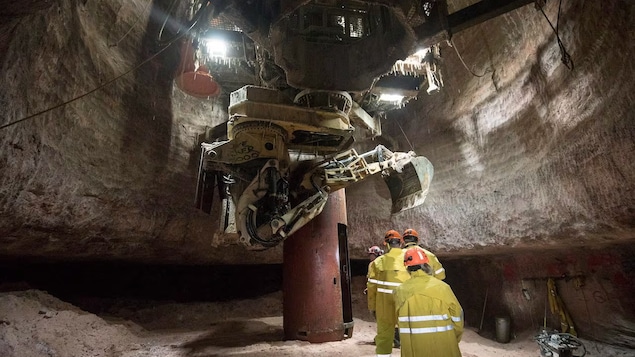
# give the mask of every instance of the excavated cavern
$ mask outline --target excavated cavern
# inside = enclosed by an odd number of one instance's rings
[[[489,348],[511,345],[525,338],[524,353],[483,348],[480,354],[463,345],[464,356],[538,356],[542,353],[531,337],[543,328],[560,329],[561,318],[549,310],[547,280],[552,279],[579,337],[587,342],[588,356],[635,356],[635,27],[635,5],[629,1],[471,1],[425,2],[421,1],[239,0],[185,1],[170,0],[33,0],[0,2],[0,356],[206,356],[235,354],[208,350],[221,329],[236,329],[236,324],[205,323],[204,319],[228,319],[242,307],[284,316],[285,323],[303,325],[292,338],[279,324],[264,332],[242,328],[247,342],[219,344],[237,350],[259,342],[274,346],[240,355],[374,355],[373,346],[357,342],[322,349],[275,340],[311,340],[313,320],[352,309],[357,333],[372,341],[374,321],[367,310],[364,290],[369,246],[380,244],[387,229],[417,229],[423,245],[439,257],[465,314],[466,326],[487,342],[498,339],[500,317],[507,317],[512,338],[510,344],[492,343]],[[424,189],[425,201],[395,210],[395,188],[385,184],[381,174],[319,186],[312,180],[330,169],[320,165],[318,176],[293,158],[330,160],[350,148],[382,160],[378,145],[392,153],[413,151],[433,164],[433,177]],[[203,339],[175,339],[156,345],[113,333],[115,320],[94,320],[89,326],[117,343],[106,343],[80,331],[77,343],[62,338],[87,312],[128,320],[134,338],[147,338],[161,329],[195,328],[208,334]],[[241,139],[277,154],[248,161],[233,156]],[[213,309],[180,314],[157,302],[220,303]],[[264,203],[257,176],[275,171],[279,182],[272,200]],[[345,128],[312,126],[316,115],[345,121]],[[220,55],[209,41],[216,33],[232,34]],[[414,64],[406,61],[423,47],[432,48]],[[151,324],[137,313],[152,310],[158,317]],[[259,91],[231,95],[245,86],[266,88]],[[69,320],[55,329],[45,326],[63,317]],[[254,305],[231,304],[253,298]],[[397,91],[398,99],[380,99]],[[338,238],[348,243],[338,252]]]

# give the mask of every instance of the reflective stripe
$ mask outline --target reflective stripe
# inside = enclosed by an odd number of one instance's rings
[[[444,332],[448,331],[453,330],[453,326],[452,325],[449,325],[445,326],[434,327],[422,328],[400,328],[399,331],[400,333],[411,334],[420,334],[431,333]]]
[[[393,290],[388,289],[378,288],[377,291],[380,292],[389,294],[393,294]]]
[[[368,279],[369,284],[370,283],[373,283],[381,285],[390,286],[400,286],[401,284],[402,283],[392,282],[382,281],[374,279]]]
[[[441,268],[435,271],[435,275],[445,271],[445,269],[443,268]]]
[[[378,354],[375,356],[380,357],[389,357],[393,355],[389,354]]]
[[[451,317],[454,322],[461,322],[462,318],[461,320],[461,317],[455,317],[453,316]]]
[[[401,285],[401,283],[393,282],[381,282],[379,283],[385,285],[390,286],[394,286],[396,287]]]
[[[408,321],[412,322],[423,321],[438,321],[447,320],[449,319],[447,314],[443,314],[445,315],[433,315],[411,316],[405,316],[399,317],[399,321],[405,322]]]

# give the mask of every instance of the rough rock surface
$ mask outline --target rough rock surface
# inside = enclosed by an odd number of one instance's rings
[[[435,166],[435,176],[425,205],[388,218],[390,204],[388,193],[381,185],[359,185],[347,191],[350,231],[370,246],[388,228],[415,228],[427,238],[426,244],[441,254],[452,252],[452,255],[499,251],[504,247],[543,247],[589,245],[633,240],[635,224],[635,146],[634,81],[635,27],[632,20],[635,7],[625,2],[616,1],[601,3],[563,1],[560,19],[560,36],[575,65],[572,72],[561,63],[557,40],[543,16],[530,5],[455,35],[454,47],[443,50],[445,88],[433,97],[422,94],[418,100],[384,122],[384,128],[403,151],[413,149],[429,158]],[[547,14],[552,21],[556,19],[558,3],[549,3]],[[454,49],[459,52],[476,77],[464,69]]]
[[[0,293],[0,355],[7,357],[57,357],[68,356],[85,357],[104,356],[137,357],[162,356],[171,357],[194,356],[322,356],[326,357],[349,356],[375,356],[372,342],[376,327],[369,313],[363,309],[361,289],[364,279],[356,279],[355,326],[352,338],[343,341],[314,344],[302,341],[283,341],[281,294],[277,293],[254,299],[219,303],[207,302],[183,304],[151,301],[116,301],[108,314],[97,316],[58,299],[42,291],[32,290]],[[531,339],[532,333],[520,332],[510,344],[501,344],[484,338],[471,329],[466,329],[460,347],[464,357],[487,357],[497,355],[509,357],[532,357],[539,354],[538,345]],[[591,357],[632,357],[632,351],[584,341]],[[399,349],[393,349],[392,356],[399,356]]]
[[[556,37],[541,14],[530,5],[455,35],[453,41],[468,66],[482,78],[470,75],[450,47],[444,47],[444,88],[438,95],[423,95],[384,122],[385,140],[399,144],[393,149],[410,150],[410,144],[434,163],[437,172],[425,206],[390,217],[388,191],[378,179],[348,189],[348,211],[352,255],[357,258],[389,228],[413,227],[427,237],[427,244],[441,255],[491,252],[502,247],[562,246],[633,242],[635,223],[635,175],[634,60],[635,50],[634,5],[628,1],[582,2],[564,0],[559,25],[561,39],[576,65],[572,72],[561,63]],[[199,137],[209,128],[227,119],[223,101],[189,98],[172,85],[176,46],[166,49],[141,67],[135,67],[158,52],[153,40],[163,19],[162,12],[140,0],[87,1],[61,0],[38,7],[3,26],[5,52],[0,73],[0,125],[18,120],[81,95],[126,72],[130,73],[90,95],[24,122],[0,130],[0,255],[86,258],[98,257],[136,260],[221,263],[236,261],[279,262],[280,248],[255,254],[236,246],[225,247],[214,235],[218,220],[191,208],[194,194]],[[555,22],[558,4],[549,1],[546,14]],[[465,6],[452,3],[451,10]]]

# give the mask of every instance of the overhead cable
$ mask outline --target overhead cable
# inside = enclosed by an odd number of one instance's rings
[[[479,78],[483,77],[488,73],[494,72],[492,71],[494,70],[490,67],[483,72],[483,74],[477,74],[469,68],[463,59],[453,41],[453,38],[450,38],[449,42],[450,46],[454,49],[458,57],[465,68],[474,76]]]
[[[196,25],[197,21],[193,21],[187,30],[174,37],[172,40],[154,54],[149,57],[130,69],[98,86],[91,90],[69,100],[36,113],[0,126],[0,130],[14,125],[31,119],[79,100],[111,84],[128,74],[138,69],[162,53],[175,42],[185,36]]]
[[[117,41],[113,44],[110,44],[109,47],[114,47],[118,46],[121,41],[131,33],[131,32],[136,26],[139,22],[143,14],[145,13],[149,6],[152,2],[152,0],[148,0],[144,8],[140,14],[139,14],[134,22],[130,27],[126,33]]]
[[[557,42],[560,50],[561,58],[562,63],[570,70],[574,70],[574,63],[570,55],[567,51],[559,35],[559,23],[561,11],[562,0],[559,1],[556,24],[555,28],[543,9],[545,2],[540,1],[536,1],[536,8],[539,9],[549,24],[556,36]]]

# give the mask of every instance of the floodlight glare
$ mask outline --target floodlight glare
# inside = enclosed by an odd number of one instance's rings
[[[208,39],[204,40],[205,47],[207,51],[207,54],[211,57],[219,57],[223,58],[226,57],[228,46],[224,40],[215,38],[213,39]]]
[[[397,94],[394,94],[382,93],[379,98],[380,101],[391,102],[401,102],[405,96]]]

